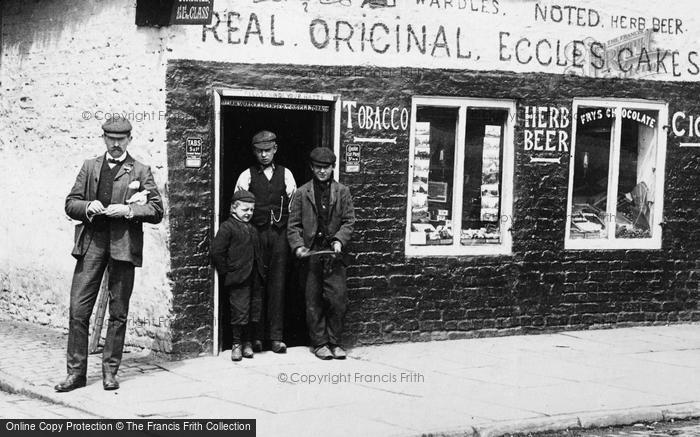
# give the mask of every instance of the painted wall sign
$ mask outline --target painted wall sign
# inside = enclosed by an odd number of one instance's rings
[[[187,138],[186,143],[186,158],[185,167],[190,168],[200,168],[202,161],[202,150],[203,140],[200,138]]]
[[[674,113],[672,117],[672,129],[675,136],[680,137],[686,136],[691,137],[700,137],[700,116],[694,115],[687,116],[685,112],[680,111]]]
[[[306,0],[298,2],[286,0],[217,0],[211,23],[198,29],[188,26],[168,39],[168,47],[174,58],[254,63],[313,64],[328,66],[370,66],[400,68],[451,68],[490,71],[538,72],[582,75],[594,77],[630,77],[659,80],[700,80],[700,27],[690,17],[697,16],[695,0],[678,0],[670,10],[667,4],[651,0],[630,1],[623,5],[603,0],[591,0],[581,7],[553,0],[528,1],[516,0],[415,0],[399,2],[376,0]]]
[[[558,152],[568,152],[569,148],[569,130],[571,123],[570,109],[566,107],[554,107],[526,106],[524,110],[524,119],[525,123],[524,136],[524,150],[529,151]]]
[[[360,170],[361,149],[360,145],[354,144],[348,144],[346,147],[345,164],[346,162],[346,172],[349,173],[359,172]]]
[[[696,137],[700,138],[700,115],[688,115],[682,111],[678,111],[673,114],[671,124],[673,134],[677,137]],[[679,147],[700,147],[700,142],[696,143],[682,142]]]
[[[343,101],[343,108],[346,112],[347,124],[348,129],[356,128],[368,130],[406,130],[410,119],[410,114],[408,109],[404,107],[397,107],[362,105],[358,106],[356,101]],[[352,122],[355,118],[355,123]]]

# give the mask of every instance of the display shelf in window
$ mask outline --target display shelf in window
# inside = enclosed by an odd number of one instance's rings
[[[661,231],[660,226],[663,198],[663,172],[665,157],[666,137],[659,127],[668,116],[667,104],[658,102],[579,99],[574,102],[574,140],[572,146],[565,246],[570,249],[661,248]]]
[[[410,161],[409,172],[411,180],[406,249],[407,255],[497,254],[510,252],[510,235],[503,229],[501,217],[505,213],[510,214],[512,206],[512,139],[514,103],[509,101],[418,97],[413,101]]]

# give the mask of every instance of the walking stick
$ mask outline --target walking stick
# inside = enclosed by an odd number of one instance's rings
[[[109,271],[109,267],[107,267],[104,273],[97,299],[98,304],[95,313],[95,319],[92,325],[92,331],[88,349],[90,354],[97,353],[102,330],[104,323],[104,319],[108,303],[109,293],[108,289]]]

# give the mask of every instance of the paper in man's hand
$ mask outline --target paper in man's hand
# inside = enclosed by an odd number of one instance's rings
[[[145,205],[148,199],[148,190],[143,190],[134,194],[128,199],[126,203],[130,205],[132,204],[141,205]]]

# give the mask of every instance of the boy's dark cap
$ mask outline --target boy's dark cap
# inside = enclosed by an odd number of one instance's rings
[[[123,138],[129,136],[132,129],[132,124],[131,126],[130,121],[123,117],[111,117],[103,123],[102,128],[105,136],[116,138]]]
[[[272,132],[264,130],[254,135],[251,142],[253,147],[265,150],[273,148],[276,144],[276,135]]]
[[[311,151],[310,155],[310,159],[312,163],[324,165],[328,165],[335,164],[336,160],[336,157],[332,150],[326,147],[316,147]]]
[[[256,200],[254,195],[250,192],[246,190],[237,190],[233,195],[231,199],[231,204],[232,204],[237,201],[249,202],[254,203]]]

